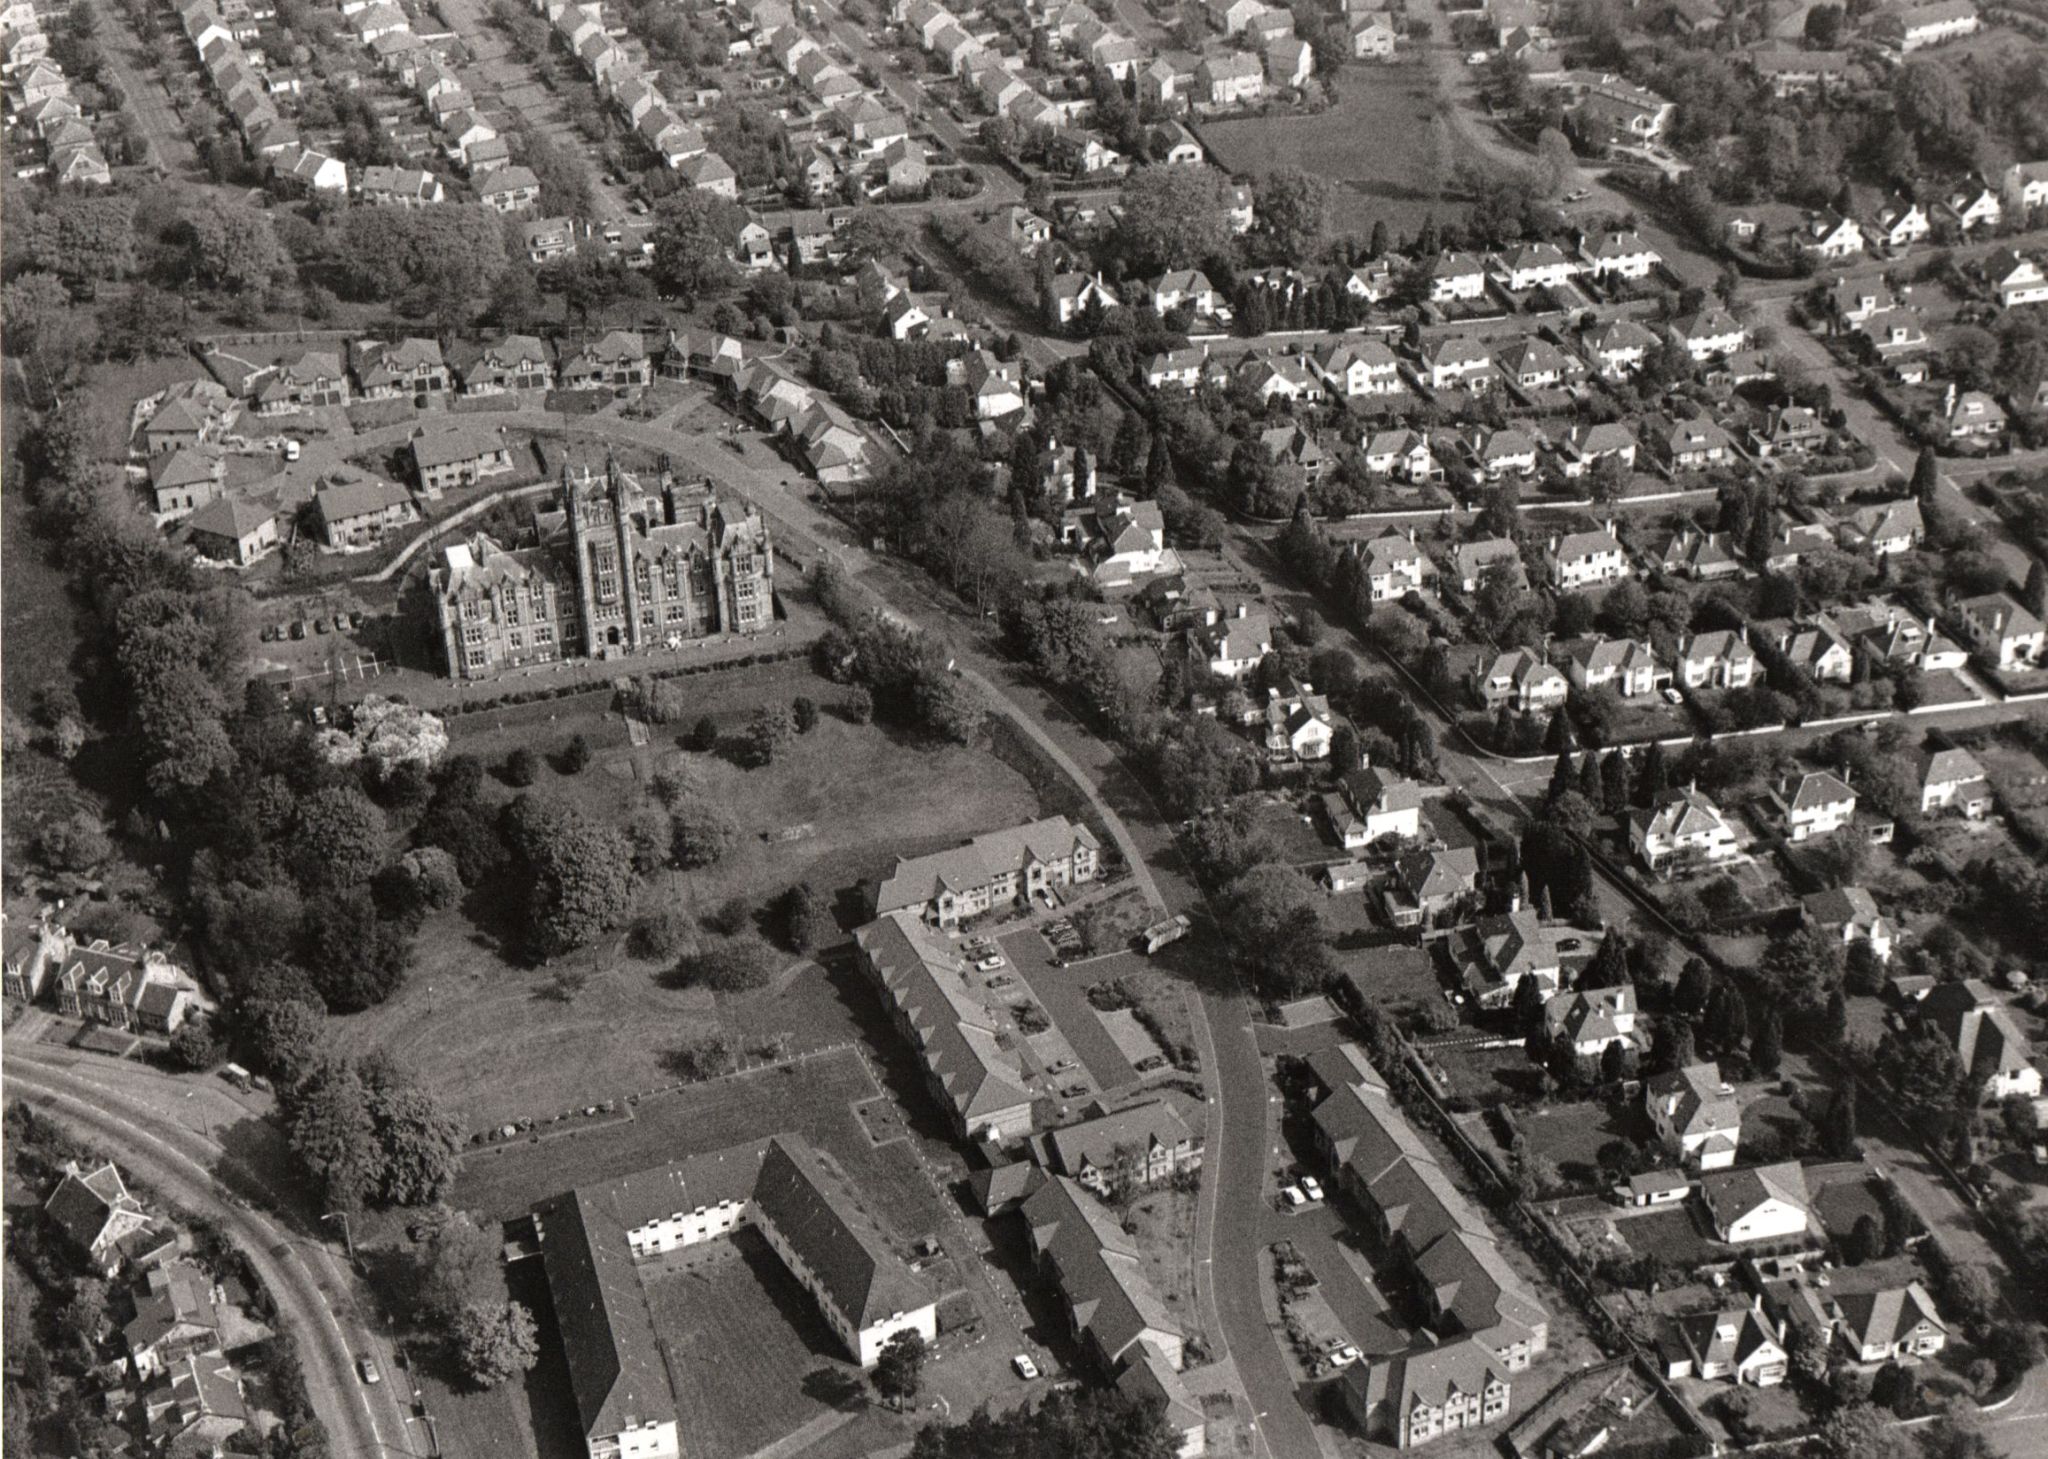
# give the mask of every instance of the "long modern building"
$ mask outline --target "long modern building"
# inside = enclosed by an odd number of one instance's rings
[[[914,911],[899,908],[855,932],[857,959],[923,1064],[928,1085],[952,1119],[956,1136],[967,1141],[991,1140],[1001,1143],[1030,1134],[1034,1127],[1030,1080],[1014,1043],[1006,1041],[990,1008],[968,983],[965,961],[947,940],[927,927]]]
[[[589,1459],[680,1459],[677,1409],[641,1276],[642,1265],[664,1254],[751,1228],[759,1232],[811,1298],[849,1355],[868,1368],[897,1332],[915,1331],[928,1342],[937,1338],[935,1301],[897,1255],[840,1174],[800,1137],[787,1134],[686,1159],[552,1197],[534,1207],[534,1219]]]
[[[773,624],[774,552],[769,530],[753,506],[735,514],[707,491],[695,498],[663,469],[652,489],[608,459],[602,475],[563,467],[561,511],[536,514],[537,546],[508,550],[484,533],[450,546],[429,580],[448,671],[454,678],[486,678],[510,669],[580,657],[615,659],[717,634],[760,634]]]

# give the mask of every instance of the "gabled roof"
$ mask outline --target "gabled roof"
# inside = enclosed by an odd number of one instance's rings
[[[1709,1173],[1702,1178],[1700,1186],[1701,1195],[1718,1225],[1724,1228],[1768,1202],[1776,1201],[1810,1212],[1810,1199],[1801,1165],[1796,1160],[1747,1169]]]
[[[990,1011],[968,991],[963,961],[947,946],[926,933],[914,909],[888,912],[855,933],[856,941],[889,993],[899,1015],[916,1031],[927,1068],[963,1120],[1029,1104],[1028,1080],[1014,1052],[1000,1045]]]
[[[274,520],[276,514],[273,509],[239,497],[219,497],[197,509],[187,520],[189,530],[196,533],[239,541],[261,530],[264,525]]]
[[[1047,1138],[1062,1172],[1078,1176],[1086,1166],[1107,1172],[1121,1157],[1120,1151],[1134,1150],[1141,1154],[1155,1147],[1173,1147],[1193,1139],[1190,1129],[1170,1104],[1154,1100],[1054,1130]]]
[[[1832,1304],[1849,1337],[1859,1350],[1871,1346],[1893,1347],[1925,1323],[1943,1334],[1948,1330],[1927,1290],[1917,1281],[1906,1286],[1840,1296]]]

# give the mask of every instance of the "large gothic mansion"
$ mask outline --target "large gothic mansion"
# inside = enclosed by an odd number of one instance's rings
[[[704,482],[701,496],[678,486],[664,465],[652,490],[608,459],[602,475],[563,467],[560,503],[535,513],[536,545],[508,550],[483,533],[448,548],[429,580],[450,675],[483,679],[510,669],[577,657],[616,658],[716,634],[761,632],[773,622],[773,551],[767,527],[751,505],[739,516],[720,504]]]

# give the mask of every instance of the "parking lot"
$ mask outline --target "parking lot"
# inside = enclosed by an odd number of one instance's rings
[[[1015,932],[1002,939],[1001,947],[1013,970],[1022,977],[1064,1035],[1096,1089],[1106,1094],[1137,1084],[1141,1078],[1084,995],[1088,985],[1114,975],[1119,954],[1078,964],[1057,965],[1053,941],[1036,929]],[[1078,934],[1070,945],[1079,950]]]

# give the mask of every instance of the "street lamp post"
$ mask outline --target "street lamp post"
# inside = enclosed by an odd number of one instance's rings
[[[352,1229],[347,1212],[330,1212],[322,1215],[321,1221],[339,1221],[342,1227],[351,1265],[353,1267],[358,1266],[356,1249],[353,1242]]]

